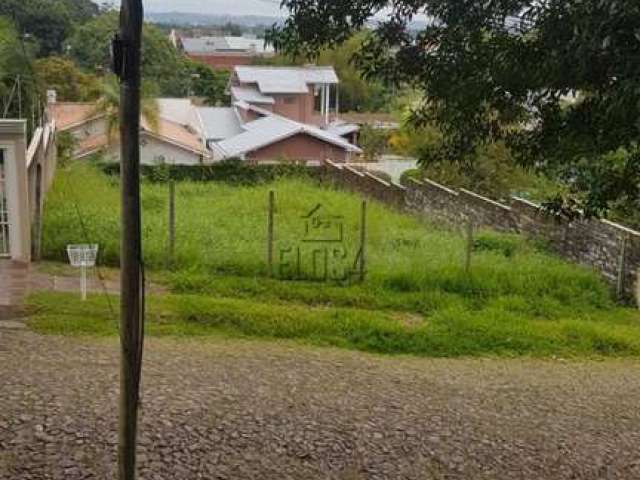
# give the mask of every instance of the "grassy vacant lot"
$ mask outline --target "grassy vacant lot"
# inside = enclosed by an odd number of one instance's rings
[[[484,232],[477,237],[470,275],[463,270],[464,242],[460,234],[439,229],[375,203],[370,205],[368,224],[368,277],[364,283],[277,280],[266,277],[266,223],[268,190],[276,191],[276,249],[297,244],[306,213],[319,203],[333,213],[344,216],[345,244],[350,256],[357,250],[359,197],[323,188],[304,178],[284,178],[268,184],[248,186],[184,182],[177,185],[178,236],[175,268],[166,271],[167,185],[146,183],[143,188],[145,258],[153,279],[167,285],[171,294],[150,297],[148,331],[152,334],[179,334],[198,335],[225,334],[295,339],[380,352],[442,356],[459,355],[640,355],[640,323],[636,311],[615,306],[598,275],[554,257],[519,237]],[[63,261],[65,244],[87,241],[100,243],[103,264],[117,264],[118,249],[118,180],[100,173],[90,165],[75,165],[59,172],[46,204],[44,250],[46,258]],[[117,325],[105,297],[97,295],[83,305],[72,296],[61,293],[38,293],[29,300],[37,312],[30,323],[41,332],[109,335],[117,333]]]

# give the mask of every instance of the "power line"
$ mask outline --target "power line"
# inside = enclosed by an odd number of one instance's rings
[[[91,241],[88,234],[88,230],[77,200],[77,193],[68,178],[65,178],[65,186],[68,191],[71,191],[73,205],[82,233],[85,243],[89,244]],[[100,284],[102,288],[102,292],[106,299],[110,313],[114,320],[118,319],[113,306],[111,300],[100,266],[96,263],[95,267],[97,276]]]

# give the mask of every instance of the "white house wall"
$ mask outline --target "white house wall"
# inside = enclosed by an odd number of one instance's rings
[[[202,164],[201,155],[196,153],[159,140],[150,136],[143,134],[141,142],[141,163],[145,165],[156,165],[165,163],[175,165],[198,165]]]
[[[141,147],[140,152],[142,165],[150,165],[150,166],[163,164],[176,165],[198,165],[202,164],[201,157],[199,154],[159,140],[143,133],[141,136]],[[119,161],[119,147],[115,145],[110,148],[108,158],[112,161]]]

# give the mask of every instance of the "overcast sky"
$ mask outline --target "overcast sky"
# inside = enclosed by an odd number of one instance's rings
[[[251,15],[274,16],[286,16],[286,12],[280,9],[280,0],[143,0],[145,11],[152,12],[178,12],[223,15]],[[102,1],[116,5],[120,5],[120,0],[93,0],[97,3],[102,3]]]
[[[277,0],[143,0],[145,10],[151,12],[179,12],[226,15],[253,15],[276,16],[284,16],[279,7],[281,1]],[[120,5],[120,0],[110,0],[110,3]]]

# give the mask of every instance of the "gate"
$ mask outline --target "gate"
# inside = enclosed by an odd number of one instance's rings
[[[6,171],[4,150],[0,149],[0,258],[9,257],[10,253],[9,236],[9,226],[8,209],[6,187]]]

